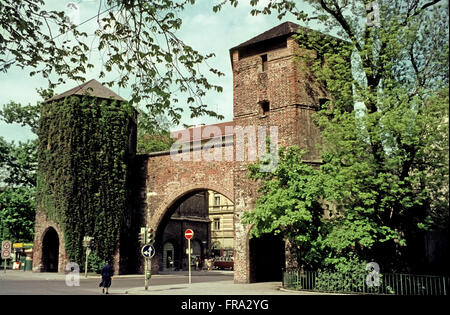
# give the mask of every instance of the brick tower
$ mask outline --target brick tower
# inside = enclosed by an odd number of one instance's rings
[[[299,65],[296,55],[315,52],[301,50],[292,36],[300,28],[297,24],[286,22],[275,27],[237,46],[230,49],[230,54],[233,72],[234,102],[234,122],[236,127],[241,126],[245,128],[250,126],[266,128],[269,136],[269,127],[276,127],[278,131],[278,146],[285,146],[297,145],[309,152],[303,157],[310,162],[318,162],[320,156],[316,145],[319,141],[319,130],[312,120],[312,116],[317,110],[322,99],[329,99],[328,93],[314,79],[312,74]],[[263,256],[252,257],[254,250],[250,248],[249,233],[249,227],[241,224],[241,216],[243,211],[253,209],[257,194],[257,188],[254,182],[247,178],[248,164],[253,162],[246,159],[242,161],[236,161],[234,168],[235,230],[235,282],[240,283],[259,281],[257,274],[262,272],[261,267],[255,271],[256,264],[255,259],[261,260]],[[242,145],[242,139],[235,138],[235,149]],[[279,269],[280,266],[265,266],[265,269]],[[284,258],[280,264],[284,264]]]
[[[69,262],[84,263],[78,258],[71,258],[68,252],[69,244],[74,252],[86,252],[81,243],[84,236],[96,236],[96,247],[104,242],[104,234],[100,237],[100,229],[88,225],[101,215],[101,211],[105,209],[109,220],[112,209],[121,205],[105,202],[110,196],[117,194],[118,190],[100,197],[102,191],[109,190],[113,163],[123,170],[123,182],[122,186],[124,205],[129,200],[127,191],[130,164],[136,154],[137,120],[137,112],[131,110],[127,112],[126,101],[121,97],[95,80],[91,80],[45,101],[41,110],[39,140],[38,169],[38,178],[34,235],[33,260],[33,272],[65,272]],[[121,238],[114,243],[114,268],[116,273],[124,273],[134,260],[130,232],[135,225],[134,213],[123,205],[118,232]],[[117,136],[120,136],[122,148],[105,139]],[[114,123],[124,129],[106,127],[102,120]],[[84,215],[85,219],[72,210],[75,208],[82,209]],[[83,188],[82,181],[90,183]],[[80,227],[76,235],[74,227]],[[106,120],[108,116],[116,119]],[[70,232],[72,237],[67,237]]]

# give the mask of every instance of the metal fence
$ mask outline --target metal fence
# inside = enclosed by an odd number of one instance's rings
[[[402,274],[379,274],[379,279],[375,282],[368,281],[367,274],[344,274],[319,271],[307,271],[301,272],[297,270],[285,270],[283,273],[283,287],[291,289],[313,291],[343,293],[378,294],[409,295],[448,295],[449,285],[449,277],[441,276]]]

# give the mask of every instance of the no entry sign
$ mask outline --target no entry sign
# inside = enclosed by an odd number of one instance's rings
[[[189,278],[189,284],[191,284],[191,247],[191,239],[193,238],[194,234],[193,230],[191,229],[186,229],[185,233],[185,237],[188,241],[188,266],[189,274],[188,272]]]
[[[192,238],[194,234],[193,230],[191,229],[187,229],[185,232],[185,238],[189,240],[192,239]]]

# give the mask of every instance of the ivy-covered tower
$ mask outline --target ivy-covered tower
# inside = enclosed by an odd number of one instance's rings
[[[63,272],[68,262],[77,262],[83,269],[85,259],[84,236],[94,237],[91,247],[90,262],[99,264],[108,259],[113,259],[116,273],[126,272],[123,267],[130,265],[128,251],[136,251],[128,246],[120,246],[127,243],[128,235],[133,235],[128,231],[133,225],[134,216],[128,206],[129,192],[130,164],[136,153],[136,112],[124,99],[95,80],[91,80],[79,86],[47,100],[42,107],[39,130],[38,171],[33,267],[33,271],[56,271]]]

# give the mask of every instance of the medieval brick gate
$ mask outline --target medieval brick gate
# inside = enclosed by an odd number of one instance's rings
[[[170,212],[174,205],[196,192],[207,190],[211,190],[219,193],[233,201],[233,174],[231,164],[233,162],[217,161],[176,161],[181,156],[187,157],[185,153],[173,154],[172,155],[168,152],[163,152],[140,157],[143,169],[143,174],[147,174],[142,182],[141,193],[140,212],[144,214],[145,218],[143,221],[150,227],[156,228],[156,254],[152,262],[152,267],[155,272],[160,270],[163,255],[161,239],[165,226],[163,219],[171,214]],[[194,152],[188,152],[188,156],[192,156]]]
[[[252,142],[259,139],[252,138],[251,131],[262,127],[268,136],[273,136],[271,127],[276,127],[278,145],[285,146],[298,145],[309,150],[305,157],[309,162],[318,163],[320,155],[315,145],[319,142],[319,131],[312,120],[312,114],[319,108],[319,104],[330,97],[326,90],[315,82],[311,73],[301,69],[295,57],[300,52],[298,45],[291,37],[298,29],[298,25],[291,23],[284,23],[242,44],[230,49],[230,56],[233,70],[234,102],[233,106],[234,117],[232,122],[194,128],[182,132],[188,132],[189,152],[164,152],[148,155],[141,161],[146,174],[145,187],[141,187],[142,209],[146,216],[147,224],[157,229],[166,212],[179,199],[193,191],[209,189],[224,195],[234,203],[234,278],[236,283],[245,283],[257,281],[280,280],[281,270],[285,265],[284,241],[268,235],[259,239],[249,239],[250,226],[241,223],[241,216],[244,211],[253,209],[257,194],[256,183],[247,178],[248,164],[256,162],[251,159]],[[204,144],[214,136],[221,140],[220,161],[216,158],[212,161],[208,161],[198,152],[203,150],[199,144]],[[232,160],[225,156],[230,148],[232,152]],[[221,133],[212,135],[207,131],[215,129]],[[250,132],[244,136],[237,130],[245,130]],[[155,272],[159,266],[155,264]]]
[[[161,223],[173,205],[192,193],[204,190],[213,190],[225,196],[234,203],[234,278],[236,283],[245,283],[257,281],[278,280],[286,261],[284,241],[267,235],[258,240],[248,238],[251,227],[243,224],[240,219],[244,211],[253,209],[257,195],[257,184],[247,178],[248,165],[255,162],[253,152],[255,138],[251,131],[265,130],[267,136],[272,136],[275,127],[275,140],[279,146],[297,145],[308,150],[305,159],[313,163],[321,162],[316,144],[320,141],[319,131],[312,120],[312,114],[317,111],[323,101],[331,98],[327,91],[315,81],[313,75],[298,64],[295,55],[314,52],[301,51],[292,36],[298,29],[299,25],[285,22],[229,50],[233,74],[233,121],[224,123],[185,130],[189,137],[183,141],[190,149],[136,156],[131,167],[135,174],[131,195],[135,197],[130,211],[135,213],[131,225],[138,223],[153,227],[157,234],[155,245],[158,249],[158,233]],[[59,272],[63,271],[66,262],[63,237],[59,228],[45,218],[38,209],[36,216],[34,271],[43,270],[43,239],[51,226],[58,236]],[[122,266],[132,261],[126,257],[133,255],[133,250],[126,250],[127,240],[121,239],[117,255],[116,270],[128,270]],[[205,159],[203,145],[213,138],[221,140],[219,158]],[[162,253],[157,251],[152,268],[158,271]],[[244,136],[235,130],[245,130],[249,133]],[[131,234],[138,232],[139,226],[133,228]],[[212,128],[219,133],[208,134]]]

